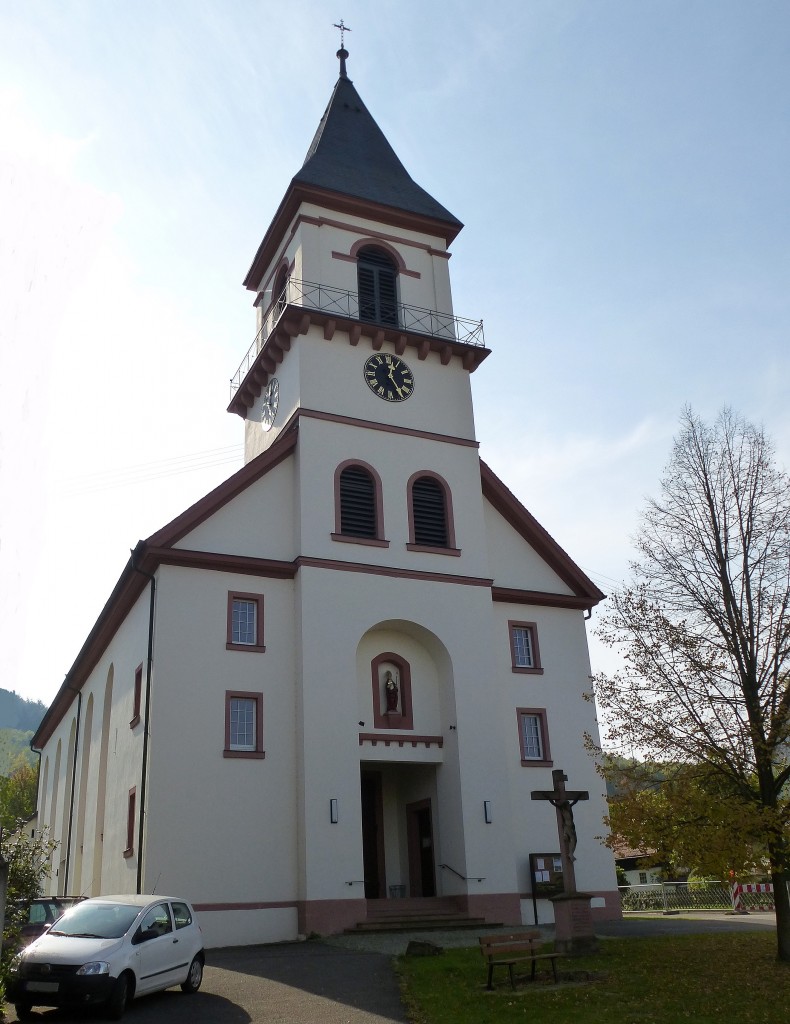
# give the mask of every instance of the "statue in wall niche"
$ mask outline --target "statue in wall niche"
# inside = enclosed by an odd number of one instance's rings
[[[397,713],[399,701],[399,687],[397,678],[389,668],[385,673],[384,681],[384,685],[386,704],[386,713]]]

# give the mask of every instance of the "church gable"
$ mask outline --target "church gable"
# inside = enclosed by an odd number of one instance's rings
[[[481,461],[481,476],[489,554],[494,582],[494,597],[501,600],[508,595],[502,591],[520,592],[523,598],[529,593],[566,597],[574,606],[589,609],[603,599],[604,595],[486,464]]]
[[[189,548],[190,544],[178,544],[187,536],[197,537],[199,528],[210,520],[215,519],[224,508],[235,501],[260,480],[269,474],[283,461],[291,456],[297,444],[298,430],[294,428],[281,435],[272,446],[168,524],[147,539],[146,546],[150,549],[161,549],[179,546]],[[203,542],[212,534],[212,527],[208,527],[201,535]],[[264,523],[260,515],[253,520],[253,529],[256,522]],[[273,495],[271,501],[284,500]],[[199,550],[213,550],[201,546]],[[239,549],[234,539],[233,548]],[[272,488],[273,492],[282,488]]]
[[[178,549],[232,554],[246,557],[291,560],[295,557],[293,459],[287,459],[279,463],[263,476],[257,479],[173,544]]]
[[[484,513],[492,579],[495,586],[573,596],[573,591],[547,563],[541,555],[502,516],[489,502],[484,502]]]

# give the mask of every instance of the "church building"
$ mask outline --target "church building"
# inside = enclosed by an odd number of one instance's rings
[[[552,921],[549,891],[560,859],[554,808],[530,795],[551,788],[554,768],[591,796],[575,806],[575,882],[592,896],[593,919],[621,914],[612,855],[599,841],[606,805],[583,734],[597,735],[585,622],[603,594],[481,459],[475,434],[470,376],[488,355],[481,322],[454,314],[448,250],[463,224],[411,179],[346,74],[347,51],[340,49],[340,75],[302,167],[287,188],[243,281],[254,297],[258,331],[232,382],[229,410],[244,422],[245,466],[136,548],[33,739],[41,755],[38,819],[58,841],[50,884],[52,893],[173,892],[197,905],[208,947],[285,940],[406,914],[517,924]]]

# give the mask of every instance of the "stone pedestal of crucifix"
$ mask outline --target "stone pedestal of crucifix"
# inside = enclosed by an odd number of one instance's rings
[[[562,770],[554,770],[551,777],[555,788],[551,791],[531,791],[532,800],[547,800],[556,810],[563,875],[563,893],[550,898],[554,908],[555,924],[555,947],[557,951],[572,955],[583,955],[597,950],[597,942],[593,928],[591,912],[591,894],[576,891],[575,874],[575,851],[577,840],[572,808],[578,801],[590,799],[588,791],[572,791],[565,788],[567,777]]]

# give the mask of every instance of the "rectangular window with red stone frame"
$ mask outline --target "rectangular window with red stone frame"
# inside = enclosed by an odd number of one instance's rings
[[[522,766],[537,767],[553,767],[550,751],[547,718],[545,709],[533,708],[517,708],[521,762]]]
[[[226,649],[264,652],[264,598],[262,594],[254,593],[229,592],[227,604],[227,630]]]
[[[126,846],[123,855],[126,859],[134,855],[134,839],[136,815],[136,786],[130,790],[128,795],[127,814]]]
[[[130,728],[134,728],[140,722],[141,716],[141,707],[143,668],[142,662],[135,670],[133,697],[133,715],[130,724]]]
[[[543,674],[543,669],[540,662],[540,654],[538,642],[537,625],[533,622],[508,621],[512,671],[516,673]]]
[[[223,753],[224,758],[244,758],[261,759],[265,757],[263,746],[263,693],[243,691],[225,691],[225,743]]]

